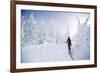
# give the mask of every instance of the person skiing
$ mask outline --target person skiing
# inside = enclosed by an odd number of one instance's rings
[[[68,46],[69,54],[71,53],[71,47],[72,45],[70,37],[68,35],[68,38],[66,42],[67,44],[68,42]]]

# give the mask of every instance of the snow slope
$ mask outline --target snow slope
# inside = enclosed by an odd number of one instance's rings
[[[66,44],[60,44],[62,45],[56,44],[50,44],[46,43],[42,45],[36,45],[28,47],[24,47],[22,50],[22,62],[47,62],[51,61],[49,62],[54,61],[62,61],[71,60],[71,57],[67,54],[70,54],[66,51],[68,51]]]
[[[23,47],[22,52],[22,60],[23,64],[25,62],[46,62],[61,61],[71,61],[72,59],[69,53],[68,49],[67,44],[54,44],[46,43],[42,45],[36,45],[28,47]],[[78,45],[73,44],[72,48],[71,46],[72,50],[71,49],[73,60],[85,60],[89,59],[89,49],[88,51],[86,47],[81,48],[83,47],[79,46],[76,46]]]

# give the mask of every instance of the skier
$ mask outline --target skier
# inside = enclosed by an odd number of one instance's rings
[[[71,53],[71,47],[72,45],[70,37],[69,36],[66,42],[67,44],[68,42],[68,46],[69,54]]]

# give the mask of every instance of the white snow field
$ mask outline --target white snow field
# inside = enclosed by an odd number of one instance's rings
[[[45,43],[47,44],[40,45],[36,45],[28,47],[23,47],[22,52],[22,61],[23,63],[28,62],[46,62],[61,61],[68,61],[72,60],[71,55],[70,57],[69,52],[66,44],[51,44]],[[72,54],[73,60],[85,60],[89,59],[89,53],[90,55],[89,51],[90,50],[85,47],[83,46],[81,47],[80,45],[79,47],[74,45],[73,43],[72,50]]]
[[[90,25],[89,21],[90,21],[89,15],[91,14],[87,13],[78,13],[62,12],[58,12],[50,11],[52,12],[47,11],[43,11],[29,10],[22,10],[21,16],[22,14],[21,22],[22,26],[21,35],[21,54],[21,61],[22,63],[39,62],[48,62],[61,61],[65,61],[82,60],[89,60],[90,58]],[[65,43],[68,37],[69,36],[70,36],[72,43],[71,50],[71,54],[69,54],[68,47],[66,43]]]
[[[59,45],[55,44],[45,44],[41,45],[37,46],[39,45],[37,45],[23,48],[26,50],[22,50],[22,62],[46,62],[51,61],[49,62],[56,61],[60,61],[71,60],[70,56],[68,54],[67,49],[65,44],[60,45],[58,44]]]

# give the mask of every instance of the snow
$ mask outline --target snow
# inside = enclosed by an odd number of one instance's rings
[[[46,43],[42,45],[36,45],[28,47],[23,47],[22,52],[22,61],[23,63],[28,62],[46,62],[61,61],[65,61],[80,60],[85,60],[89,59],[89,49],[86,49],[88,48],[81,46],[83,47],[78,46],[74,44],[73,45],[71,48],[72,48],[72,51],[71,49],[73,60],[69,54],[69,50],[68,49],[67,44],[51,44]]]
[[[89,22],[90,20],[89,15],[91,14],[87,13],[81,13],[59,12],[40,11],[31,10],[22,10],[22,17],[21,26],[22,24],[21,33],[21,52],[21,61],[22,63],[31,62],[47,62],[62,61],[66,61],[83,60],[89,60],[90,58],[90,31]],[[71,50],[71,54],[69,54],[68,46],[67,45],[66,41],[68,36],[72,37],[71,38],[72,43]],[[25,14],[27,13],[28,15]],[[66,18],[66,22],[65,20]]]
[[[71,60],[71,57],[68,55],[67,48],[66,44],[58,45],[60,44],[50,44],[47,43],[42,45],[37,46],[39,45],[30,46],[30,48],[28,47],[24,47],[26,48],[22,49],[22,62],[48,62],[51,61],[49,62],[56,61],[62,61]]]

